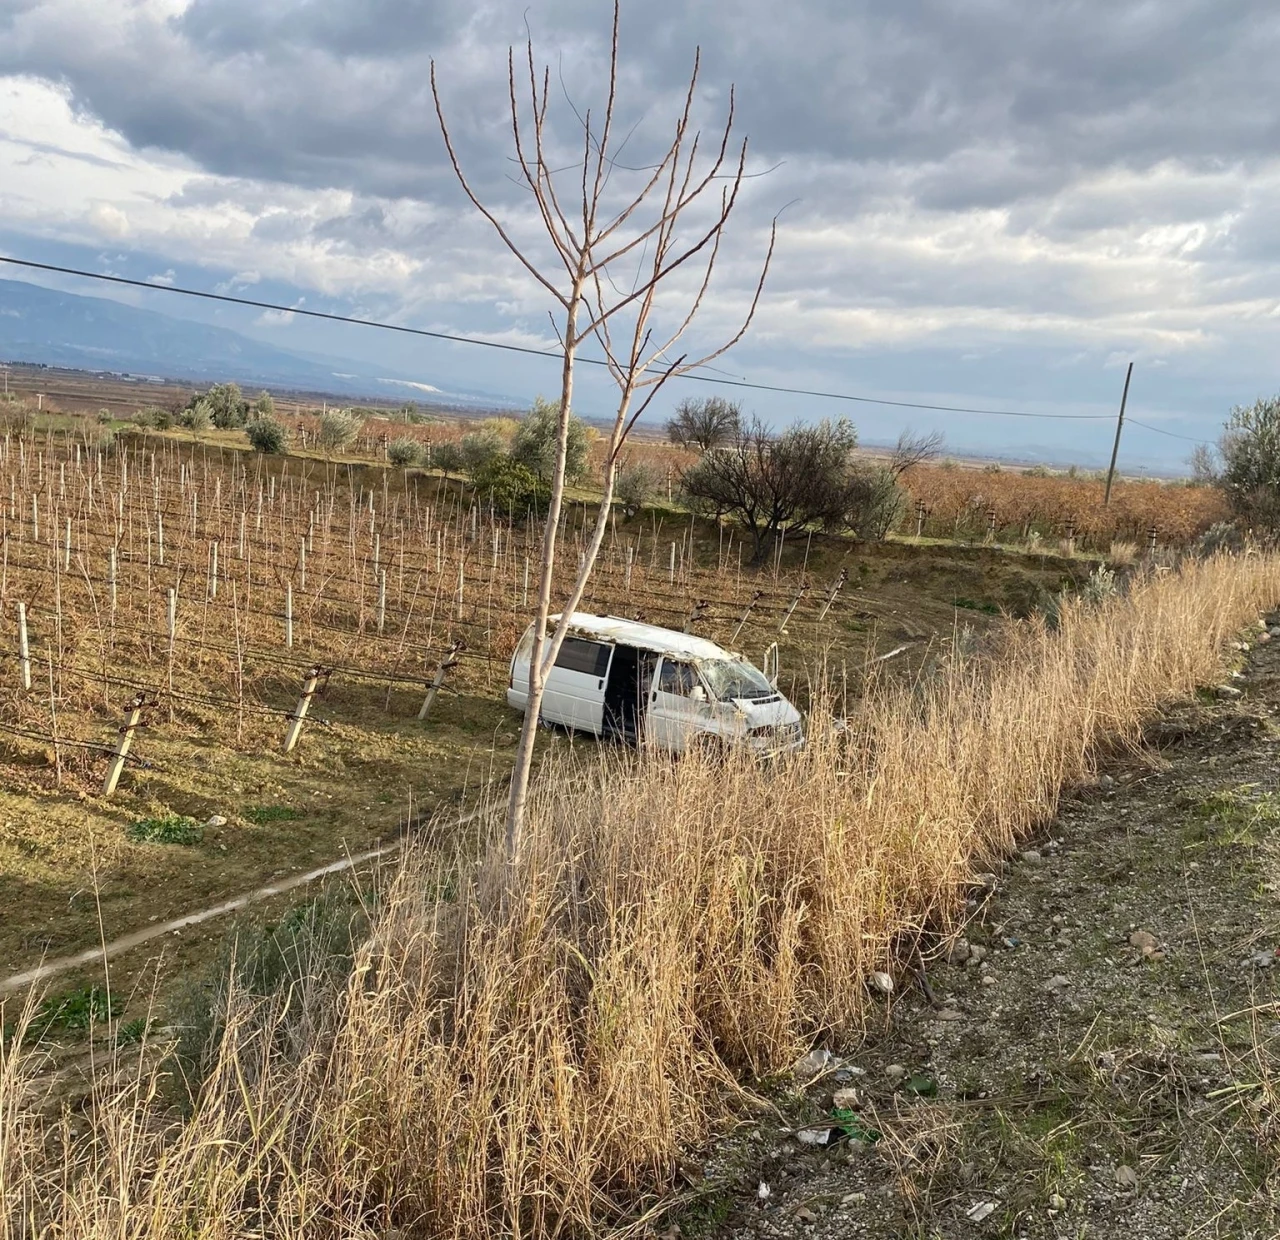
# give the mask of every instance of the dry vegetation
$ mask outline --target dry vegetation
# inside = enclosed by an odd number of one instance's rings
[[[1228,638],[1280,597],[1280,559],[1252,557],[1196,563],[1136,581],[1127,596],[1062,605],[1054,628],[1039,620],[1006,627],[984,653],[944,660],[914,684],[874,683],[841,729],[819,708],[808,749],[780,767],[597,757],[546,770],[537,779],[527,849],[512,867],[498,847],[474,861],[426,848],[410,856],[369,915],[369,935],[346,973],[302,952],[295,986],[268,1000],[231,999],[222,1044],[192,1115],[167,1110],[159,1057],[148,1047],[103,1066],[91,1108],[60,1122],[42,1107],[39,1054],[11,1039],[0,1061],[0,1230],[2,1237],[320,1237],[582,1235],[631,1219],[676,1184],[681,1151],[702,1141],[729,1108],[750,1105],[732,1085],[736,1073],[777,1071],[818,1037],[856,1041],[868,1015],[867,973],[907,958],[922,936],[947,932],[976,870],[1053,811],[1062,787],[1087,774],[1100,745],[1136,742],[1141,722],[1162,703],[1217,675]]]
[[[926,509],[924,533],[939,537],[973,537],[985,534],[993,511],[998,537],[1002,540],[1026,539],[1032,532],[1050,540],[1066,535],[1069,525],[1081,545],[1103,551],[1119,540],[1146,546],[1150,528],[1154,527],[1160,545],[1185,546],[1214,523],[1229,519],[1230,513],[1222,493],[1214,487],[1147,481],[1122,480],[1115,486],[1109,507],[1103,507],[1104,481],[1005,468],[981,470],[929,465],[913,467],[905,480],[913,504],[910,525],[914,528],[914,505],[922,502]]]

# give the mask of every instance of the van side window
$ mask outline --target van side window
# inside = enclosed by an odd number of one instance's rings
[[[688,697],[698,681],[695,671],[691,665],[664,659],[659,675],[658,689],[663,692]]]
[[[605,676],[610,661],[611,647],[607,645],[571,637],[565,637],[555,662],[556,667],[598,677]]]

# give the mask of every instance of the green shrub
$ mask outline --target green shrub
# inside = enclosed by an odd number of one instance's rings
[[[161,431],[172,429],[175,423],[173,412],[160,407],[152,406],[139,411],[134,418],[135,423],[143,428]]]
[[[195,433],[207,430],[213,425],[213,412],[209,403],[202,398],[196,401],[185,409],[179,415],[179,422],[182,427]]]
[[[452,442],[445,442],[433,446],[430,453],[430,465],[441,470],[446,476],[461,472],[463,468],[463,459],[461,450],[457,444]]]
[[[549,483],[553,477],[557,454],[559,405],[537,398],[533,408],[520,424],[512,442],[511,456],[543,481]],[[589,438],[586,426],[581,419],[571,414],[568,425],[565,478],[571,483],[581,480],[587,473]]]
[[[476,471],[472,478],[476,494],[489,500],[497,510],[513,517],[524,516],[531,508],[535,511],[545,508],[550,494],[549,487],[523,465],[508,456],[502,455],[493,458]]]
[[[212,386],[203,398],[209,407],[213,425],[221,429],[237,429],[244,426],[248,419],[249,413],[248,402],[244,400],[238,385],[234,383],[225,383]]]
[[[1200,535],[1192,547],[1192,554],[1201,559],[1206,559],[1220,553],[1239,554],[1244,548],[1244,538],[1239,528],[1233,522],[1216,522]]]
[[[407,436],[390,441],[387,448],[387,456],[390,463],[399,467],[406,468],[419,464],[422,458],[422,445],[416,440]]]
[[[615,495],[629,509],[637,510],[641,508],[659,493],[665,480],[664,470],[653,462],[639,461],[626,466],[619,471],[615,483]]]
[[[164,816],[136,820],[128,825],[126,832],[128,838],[136,842],[183,845],[199,844],[203,837],[203,829],[194,819],[172,813]]]
[[[504,454],[505,444],[500,434],[492,429],[483,427],[463,436],[459,446],[463,468],[473,479],[492,462]]]
[[[317,434],[317,445],[327,451],[340,451],[350,446],[358,436],[365,419],[353,409],[329,410],[321,414]]]
[[[285,427],[271,416],[258,416],[246,424],[245,432],[252,447],[259,452],[266,454],[282,454],[287,451],[288,433]]]

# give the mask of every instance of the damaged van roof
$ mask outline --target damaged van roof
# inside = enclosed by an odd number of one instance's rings
[[[624,645],[628,645],[693,659],[722,659],[735,656],[712,641],[692,635],[641,622],[610,616],[601,616],[575,611],[569,631],[571,634]],[[553,627],[559,620],[559,615],[548,618]]]

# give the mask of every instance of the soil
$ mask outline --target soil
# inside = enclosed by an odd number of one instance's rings
[[[974,889],[963,945],[940,945],[924,976],[903,975],[862,1047],[830,1047],[836,1056],[809,1087],[790,1086],[773,1097],[778,1114],[744,1126],[712,1152],[684,1208],[663,1224],[669,1237],[1072,1237],[1154,1240],[1189,1236],[1258,1238],[1280,1236],[1280,1018],[1280,909],[1276,895],[1280,857],[1280,641],[1257,643],[1224,699],[1211,692],[1170,709],[1150,727],[1142,752],[1112,755],[1094,784],[1074,790],[1027,851]],[[834,1116],[834,1090],[855,1089],[857,1101]]]

